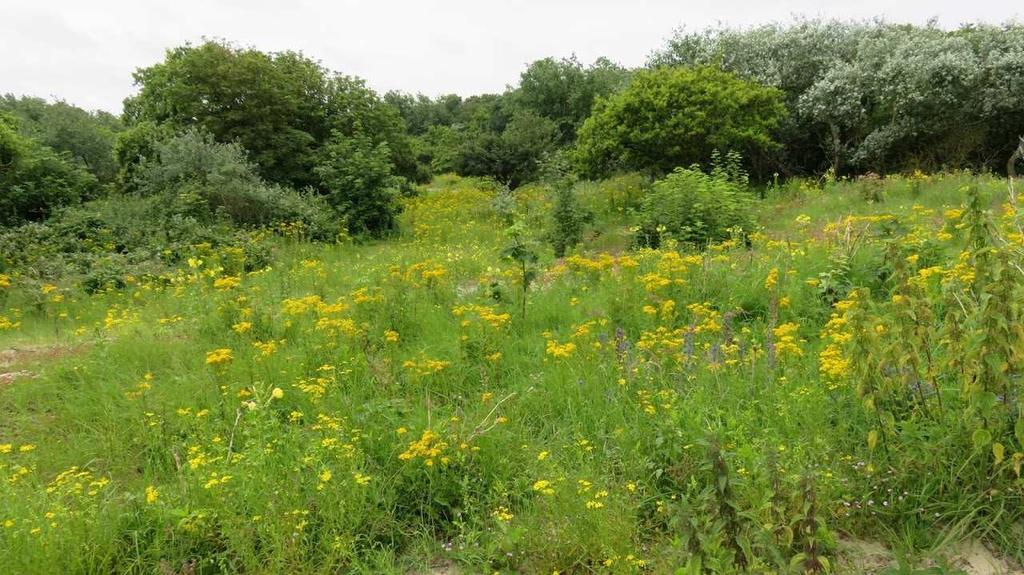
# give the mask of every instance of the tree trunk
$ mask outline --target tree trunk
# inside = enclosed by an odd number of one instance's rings
[[[1011,181],[1016,178],[1016,171],[1015,164],[1024,154],[1024,137],[1019,137],[1019,143],[1010,157],[1007,162],[1007,176]]]
[[[1015,164],[1024,154],[1024,137],[1019,136],[1019,141],[1018,145],[1007,161],[1007,172],[1008,188],[1010,204],[1013,206],[1015,211],[1017,207],[1017,197],[1014,185],[1014,181],[1016,177],[1016,171]]]

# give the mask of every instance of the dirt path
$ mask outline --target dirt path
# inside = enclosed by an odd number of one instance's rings
[[[1010,560],[996,555],[979,541],[968,541],[956,545],[947,550],[940,550],[937,554],[946,560],[949,565],[969,575],[1024,575],[1024,571]],[[859,574],[877,574],[897,572],[898,563],[891,551],[878,542],[853,539],[842,539],[839,543],[838,573]],[[926,568],[937,564],[935,560],[927,560],[921,567]]]
[[[17,380],[31,378],[36,376],[41,366],[72,354],[79,353],[86,348],[82,345],[75,346],[58,344],[56,345],[34,345],[14,346],[0,350],[0,386],[11,384]]]

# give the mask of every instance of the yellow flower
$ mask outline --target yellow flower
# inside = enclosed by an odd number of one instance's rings
[[[323,470],[319,476],[319,480],[323,483],[327,483],[331,480],[333,476],[331,470]]]
[[[227,348],[221,348],[208,352],[206,356],[206,365],[222,365],[231,362],[233,358],[231,349]]]
[[[245,333],[251,330],[252,326],[252,322],[244,321],[235,324],[232,326],[232,330],[239,334]]]
[[[514,516],[507,507],[500,506],[492,512],[492,516],[496,518],[498,521],[507,522],[511,520]]]
[[[543,451],[539,453],[537,457],[538,461],[542,461],[546,459],[549,455],[549,451]]]
[[[278,387],[274,387],[271,393],[271,397],[275,399],[282,399],[284,396],[284,391],[280,388]]]
[[[158,499],[160,494],[158,489],[151,485],[146,487],[145,492],[145,499],[147,504],[154,504]]]
[[[419,358],[407,360],[403,363],[403,367],[409,370],[418,376],[424,377],[441,372],[452,365],[450,361],[430,359],[421,353]]]
[[[434,464],[434,458],[440,457],[441,463],[445,465],[449,463],[450,459],[443,455],[445,451],[448,447],[448,443],[442,440],[440,436],[430,429],[425,429],[419,440],[410,442],[407,450],[402,453],[398,456],[400,460],[409,461],[418,458],[422,458],[425,466],[432,467]]]
[[[567,358],[571,356],[576,349],[576,344],[572,342],[568,342],[564,344],[559,344],[553,340],[547,340],[546,353],[556,358]]]
[[[385,340],[393,343],[398,342],[399,338],[399,333],[395,331],[391,330],[386,330],[384,333]]]
[[[545,495],[554,495],[554,490],[550,481],[546,480],[538,480],[533,484],[532,489]]]
[[[803,355],[803,351],[798,344],[803,342],[803,340],[797,340],[795,335],[799,329],[799,325],[795,323],[789,322],[780,325],[773,329],[773,333],[777,339],[775,343],[776,351],[780,357],[790,355],[799,357]]]
[[[213,284],[214,288],[220,290],[230,290],[240,285],[241,279],[235,276],[229,276],[216,279]]]

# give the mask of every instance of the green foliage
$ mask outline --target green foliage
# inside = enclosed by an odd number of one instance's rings
[[[382,96],[385,102],[398,111],[402,118],[409,133],[415,136],[421,136],[427,133],[431,128],[441,126],[450,126],[460,120],[459,112],[463,102],[461,97],[455,94],[448,94],[432,99],[422,94],[413,95],[395,91],[389,91]]]
[[[135,124],[118,134],[114,143],[113,152],[117,167],[116,181],[118,190],[127,193],[137,193],[137,177],[140,170],[145,166],[148,161],[158,161],[157,144],[174,136],[174,130],[167,124],[159,124],[149,121],[143,121]]]
[[[135,79],[140,88],[139,94],[125,101],[125,113],[131,124],[146,121],[170,125],[177,131],[197,127],[212,135],[217,142],[240,144],[258,168],[262,179],[300,189],[318,184],[313,169],[318,160],[320,148],[339,133],[351,138],[360,134],[373,138],[375,144],[388,142],[390,158],[399,174],[416,177],[415,161],[398,111],[386,104],[359,79],[330,73],[318,63],[296,52],[265,53],[251,48],[239,48],[226,43],[208,41],[198,46],[188,45],[167,51],[165,61],[136,71]]]
[[[203,223],[170,211],[165,197],[115,196],[60,210],[45,222],[26,224],[0,231],[0,252],[6,255],[0,262],[0,271],[16,271],[22,278],[36,282],[63,282],[78,284],[91,293],[127,287],[134,278],[154,276],[181,265],[198,243],[220,248],[239,247],[256,253],[259,249],[252,233],[239,230],[225,221]]]
[[[387,143],[373,144],[369,138],[361,136],[350,138],[337,135],[336,139],[324,147],[320,160],[314,171],[320,179],[320,186],[326,190],[326,198],[329,204],[345,217],[349,228],[352,232],[379,234],[391,229],[399,209],[397,201],[400,179],[392,174]]]
[[[94,194],[97,189],[96,178],[65,155],[59,154],[50,148],[18,133],[18,122],[10,116],[0,112],[0,225],[11,225],[26,221],[43,220],[59,207],[76,204]]]
[[[265,184],[256,173],[256,168],[246,158],[245,152],[237,144],[218,144],[208,135],[193,131],[188,131],[155,144],[156,159],[144,163],[137,173],[132,186],[143,197],[160,197],[163,201],[159,209],[168,216],[184,217],[207,223],[224,218],[236,225],[254,227],[297,222],[302,222],[315,228],[315,235],[332,238],[340,227],[330,222],[331,212],[323,203],[318,204],[314,198],[280,186]]]
[[[696,166],[689,168],[678,168],[665,178],[654,183],[651,190],[644,199],[640,211],[637,241],[642,245],[658,246],[664,238],[670,238],[679,242],[701,246],[709,242],[722,241],[738,233],[749,233],[753,230],[752,199],[744,179],[738,179],[719,167],[707,175]]]
[[[511,261],[517,266],[518,284],[520,295],[520,317],[526,318],[528,295],[530,288],[537,276],[537,263],[539,259],[534,243],[529,237],[522,221],[516,221],[505,230],[505,236],[509,239],[501,253],[502,257]]]
[[[560,156],[555,156],[548,159],[543,168],[548,186],[553,190],[554,203],[551,209],[549,239],[556,258],[562,258],[570,250],[582,241],[585,226],[593,221],[594,215],[580,203],[575,185],[576,181],[570,172],[568,162]]]
[[[210,134],[219,142],[235,142],[245,148],[259,168],[261,175],[271,181],[300,187],[311,184],[312,158],[316,145],[327,136],[323,104],[330,92],[326,72],[319,64],[294,52],[270,54],[211,41],[195,46],[187,45],[168,51],[163,62],[138,70],[134,76],[141,92],[125,101],[125,113],[131,123],[148,120],[158,123],[168,123],[177,129],[199,128]]]
[[[321,142],[322,148],[336,144],[340,137],[367,139],[375,146],[386,143],[389,153],[388,157],[395,175],[412,182],[424,182],[427,174],[420,171],[414,147],[407,135],[405,126],[399,111],[384,101],[360,79],[348,76],[335,75],[329,79],[325,114],[328,133]],[[318,164],[323,153],[319,150],[313,159],[314,164]]]
[[[459,150],[455,165],[457,173],[474,176],[490,176],[513,187],[535,179],[539,172],[539,163],[545,154],[554,150],[558,137],[558,128],[553,122],[528,111],[518,111],[509,120],[500,133],[489,131],[483,128],[475,129],[464,135],[464,140]]]
[[[577,146],[577,156],[581,170],[589,176],[600,176],[623,170],[644,170],[664,174],[679,166],[709,163],[713,149],[734,150],[749,156],[767,154],[778,147],[771,137],[784,113],[781,92],[740,79],[732,74],[708,67],[696,68],[661,68],[639,72],[623,92],[600,103],[581,129]]]
[[[119,119],[106,112],[89,112],[63,101],[58,101],[51,104],[40,98],[24,97],[18,98],[9,94],[0,98],[0,111],[6,110],[19,120],[19,130],[25,135],[58,152],[64,152],[94,175],[100,183],[111,183],[117,170],[112,153],[115,137],[123,127]]]
[[[596,98],[614,93],[627,81],[628,72],[603,57],[585,69],[575,58],[559,60],[548,58],[533,62],[522,75],[518,87],[510,87],[502,94],[489,94],[463,99],[453,94],[431,99],[421,94],[416,96],[395,92],[386,93],[383,99],[400,113],[409,132],[414,136],[415,178],[420,181],[432,174],[454,172],[469,176],[488,176],[516,187],[538,177],[537,165],[542,155],[573,142],[578,127],[589,114]]]
[[[1024,126],[1019,86],[1024,80],[1024,27],[1014,22],[1002,25],[966,24],[955,30],[945,30],[933,23],[921,26],[890,23],[878,20],[853,22],[801,19],[789,24],[772,23],[747,29],[717,28],[700,31],[680,31],[651,58],[650,65],[692,66],[715,65],[748,79],[782,90],[789,113],[777,136],[785,151],[783,161],[787,172],[814,173],[830,168],[836,174],[967,167],[1002,170]]]
[[[607,97],[619,90],[628,82],[628,71],[605,58],[600,58],[586,69],[574,56],[567,59],[546,58],[532,62],[521,75],[519,85],[513,94],[518,105],[554,122],[560,131],[560,144],[567,145],[575,141],[577,129],[590,114],[595,101],[599,98]]]

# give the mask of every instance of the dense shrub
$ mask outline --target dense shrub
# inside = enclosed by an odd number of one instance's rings
[[[126,286],[125,278],[155,276],[184,263],[199,245],[212,249],[237,248],[244,253],[247,269],[257,269],[269,263],[265,242],[259,243],[260,231],[240,229],[227,221],[205,222],[169,212],[165,207],[165,197],[114,196],[59,210],[46,222],[33,222],[0,230],[0,273],[13,273],[39,281],[75,281],[91,292]]]
[[[943,29],[933,22],[921,27],[878,20],[849,22],[812,19],[738,29],[725,27],[702,30],[681,30],[650,60],[650,65],[690,66],[715,65],[752,81],[781,89],[789,112],[777,138],[786,150],[779,172],[818,173],[830,168],[839,174],[921,169],[930,171],[945,168],[1002,169],[1024,127],[1021,84],[1024,80],[1024,27],[1017,23],[994,25],[971,23],[954,30]]]
[[[38,221],[46,218],[57,208],[78,203],[97,191],[97,180],[87,171],[74,163],[70,158],[18,133],[17,123],[11,116],[0,113],[0,225],[11,225],[27,221]]]
[[[158,124],[148,121],[142,121],[117,134],[112,151],[117,168],[115,180],[117,189],[126,193],[135,193],[139,191],[135,187],[140,183],[137,179],[138,172],[149,161],[158,161],[157,144],[174,136],[174,129],[169,124]]]
[[[697,68],[662,68],[638,72],[626,91],[596,104],[594,113],[581,127],[577,144],[577,157],[580,169],[588,176],[598,177],[625,170],[636,170],[664,174],[679,166],[709,162],[714,149],[736,150],[748,157],[762,154],[778,148],[771,136],[785,112],[780,91],[743,80],[732,74],[710,67]]]
[[[122,128],[120,119],[104,111],[90,112],[63,101],[49,103],[41,98],[25,96],[18,98],[8,94],[0,98],[0,110],[5,110],[18,119],[21,133],[60,153],[65,153],[77,163],[95,176],[103,184],[113,181],[116,171],[112,150],[116,135]]]
[[[244,150],[239,145],[215,143],[210,136],[194,131],[189,131],[155,144],[156,158],[145,163],[138,171],[132,187],[144,197],[160,196],[164,201],[157,207],[168,216],[187,217],[203,223],[223,218],[237,225],[254,227],[301,221],[310,226],[316,235],[329,237],[337,233],[340,223],[323,201],[310,194],[303,194],[281,186],[264,183],[255,172],[255,168],[246,158]]]
[[[642,203],[637,241],[642,245],[657,247],[663,238],[670,238],[683,243],[700,245],[729,238],[736,229],[748,231],[752,228],[751,197],[742,178],[731,177],[725,170],[717,169],[708,175],[695,166],[690,168],[679,168],[663,179],[656,182]]]
[[[318,164],[314,170],[319,179],[320,187],[326,191],[326,200],[332,207],[345,216],[349,229],[356,232],[377,234],[391,229],[399,209],[397,200],[402,179],[393,175],[388,146],[384,143],[375,144],[367,137],[359,136],[347,138],[338,134],[323,150]]]
[[[222,143],[239,143],[247,152],[263,180],[297,188],[315,185],[317,179],[313,170],[322,147],[338,132],[350,137],[358,133],[370,136],[376,144],[387,142],[391,160],[398,174],[415,178],[415,163],[399,112],[384,102],[359,79],[333,73],[312,59],[292,51],[268,53],[223,42],[208,41],[196,46],[187,45],[168,51],[164,61],[135,72],[135,79],[140,88],[140,93],[125,102],[125,115],[130,124],[146,121],[171,125],[176,131],[199,127]]]
[[[558,127],[555,123],[529,111],[517,111],[500,132],[477,129],[466,133],[458,151],[455,167],[459,174],[474,176],[489,176],[514,187],[537,178],[540,159],[555,149],[559,135]]]

